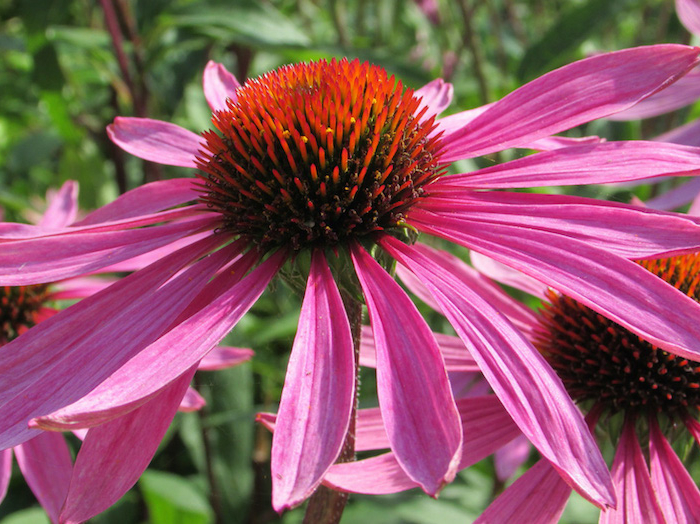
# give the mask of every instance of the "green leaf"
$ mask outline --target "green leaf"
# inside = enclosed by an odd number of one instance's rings
[[[294,46],[305,46],[310,44],[309,37],[298,27],[296,23],[271,6],[265,5],[254,7],[246,7],[233,9],[227,8],[213,8],[203,9],[199,6],[196,11],[173,17],[174,25],[192,27],[221,39],[228,39],[242,44],[265,47]]]
[[[178,475],[152,470],[147,470],[142,476],[139,482],[149,514],[151,524],[207,524],[213,521],[213,513],[208,502],[202,494],[194,488],[188,480]]]

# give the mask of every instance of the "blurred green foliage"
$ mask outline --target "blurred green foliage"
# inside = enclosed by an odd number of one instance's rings
[[[691,38],[677,20],[671,0],[436,0],[437,13],[428,13],[412,0],[147,0],[61,0],[0,0],[0,204],[7,220],[20,220],[33,198],[71,178],[80,181],[80,204],[87,210],[106,203],[122,192],[150,180],[188,175],[187,170],[149,164],[125,154],[111,144],[104,129],[117,115],[148,117],[174,122],[197,132],[209,126],[210,113],[201,91],[201,74],[208,59],[221,62],[242,81],[286,63],[336,56],[356,57],[378,63],[415,89],[439,75],[455,85],[455,100],[449,112],[491,103],[535,76],[592,53],[662,42],[688,43]],[[131,492],[94,522],[191,522],[264,523],[278,520],[269,503],[269,434],[253,423],[256,411],[275,411],[299,312],[299,298],[282,285],[262,298],[228,338],[228,344],[255,348],[255,360],[236,369],[198,375],[197,387],[209,403],[202,412],[179,415],[148,472]],[[491,461],[487,460],[460,474],[436,501],[416,492],[384,497],[352,497],[343,522],[428,523],[465,522],[476,517],[496,492]],[[571,133],[594,134],[616,139],[650,137],[682,122],[690,109],[641,123],[596,122]],[[17,472],[0,513],[6,523],[47,523]],[[571,502],[565,522],[595,521],[596,510],[582,500]],[[597,188],[591,196],[629,200],[629,189]],[[449,331],[448,323],[421,305],[421,310],[437,331]],[[456,169],[471,169],[503,157],[460,163]],[[281,518],[285,522],[300,522],[304,511],[297,508]],[[370,373],[362,380],[370,392],[373,377]],[[372,405],[370,395],[361,402]],[[649,196],[644,187],[637,194]]]

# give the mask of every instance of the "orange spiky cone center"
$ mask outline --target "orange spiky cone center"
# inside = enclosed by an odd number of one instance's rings
[[[212,119],[215,129],[202,133],[207,143],[198,161],[203,183],[201,201],[222,215],[222,230],[248,239],[262,248],[286,246],[296,250],[318,246],[334,246],[350,239],[401,226],[407,211],[422,195],[424,186],[440,175],[440,139],[434,132],[433,118],[422,119],[421,101],[380,67],[344,59],[286,66],[250,81],[240,88],[225,110],[215,112]]]

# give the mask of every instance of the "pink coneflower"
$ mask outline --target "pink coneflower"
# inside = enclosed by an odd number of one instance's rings
[[[547,293],[549,299],[534,330],[535,344],[562,379],[572,398],[588,413],[587,419],[591,428],[604,427],[601,446],[610,439],[616,447],[612,475],[619,504],[601,513],[601,522],[697,522],[700,518],[700,491],[671,445],[686,446],[693,438],[700,443],[700,362],[670,354],[576,301],[551,291]],[[571,490],[546,460],[541,460],[510,487],[490,506],[477,522],[505,522],[514,517],[529,519],[530,511],[535,512],[539,522],[556,522],[564,508]],[[641,261],[640,265],[653,274],[668,282],[696,301],[700,300],[700,254],[691,254],[662,259]]]
[[[20,444],[0,451],[0,502],[5,497],[10,480],[13,451],[24,478],[53,523],[84,519],[106,509],[127,491],[146,467],[176,410],[189,411],[200,409],[204,404],[204,399],[193,389],[184,384],[172,398],[172,414],[168,411],[163,398],[150,403],[155,412],[142,408],[140,420],[132,415],[114,425],[111,430],[122,430],[115,436],[129,448],[139,441],[139,452],[131,455],[132,462],[126,465],[122,462],[112,460],[114,436],[108,427],[76,432],[84,443],[77,454],[75,469],[69,448],[62,434],[46,431],[32,431],[32,438]],[[117,280],[91,275],[49,283],[12,287],[8,286],[0,287],[0,352],[10,351],[17,346],[10,343],[41,322],[46,322],[59,312],[55,307],[63,300],[79,300],[99,292]],[[72,224],[78,213],[77,197],[78,185],[73,181],[67,181],[58,192],[48,191],[46,211],[36,217],[37,228],[46,233],[59,230]],[[244,362],[252,356],[252,350],[218,346],[199,363],[199,370],[213,370],[227,368]],[[146,256],[105,269],[110,270],[138,267],[147,262]],[[81,493],[89,490],[93,504],[86,504]],[[155,436],[150,439],[138,438],[144,432]]]
[[[444,177],[449,162],[537,142],[552,134],[629,107],[672,82],[696,64],[698,48],[664,45],[620,51],[577,62],[541,77],[487,107],[434,120],[450,101],[450,87],[437,80],[414,93],[377,66],[342,59],[286,66],[241,85],[221,66],[210,62],[204,73],[204,92],[213,111],[214,130],[197,135],[172,124],[147,119],[118,118],[108,132],[123,149],[150,161],[195,168],[199,176],[150,184],[131,191],[71,227],[54,234],[7,225],[0,258],[0,282],[20,285],[64,278],[138,255],[195,234],[196,240],[27,332],[0,361],[0,445],[11,446],[32,436],[28,421],[39,427],[109,426],[166,387],[175,389],[248,310],[278,273],[305,290],[298,331],[292,348],[272,448],[273,506],[280,511],[298,504],[314,491],[343,449],[352,419],[362,296],[366,303],[376,345],[378,395],[388,442],[402,471],[431,496],[454,477],[462,451],[462,426],[435,337],[410,300],[387,271],[396,257],[423,278],[517,425],[575,488],[601,506],[615,503],[609,474],[581,415],[544,359],[480,292],[465,286],[439,259],[411,246],[417,232],[435,235],[493,256],[572,296],[673,352],[693,356],[700,336],[700,306],[627,259],[696,249],[700,242],[700,228],[694,218],[573,197],[482,190],[556,184],[622,181],[666,174],[695,174],[700,157],[696,149],[670,144],[628,143],[582,144],[546,152],[468,174]],[[542,141],[539,147],[557,147],[566,139]],[[113,458],[130,457],[134,450],[120,449]]]

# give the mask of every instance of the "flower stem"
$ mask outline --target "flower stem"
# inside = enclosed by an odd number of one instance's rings
[[[355,460],[355,427],[360,383],[359,376],[359,359],[362,319],[362,304],[348,293],[341,290],[341,294],[350,324],[354,347],[355,369],[355,394],[350,422],[343,448],[336,462],[349,462]],[[323,485],[321,485],[309,499],[303,521],[304,524],[339,524],[350,493],[336,491]]]

